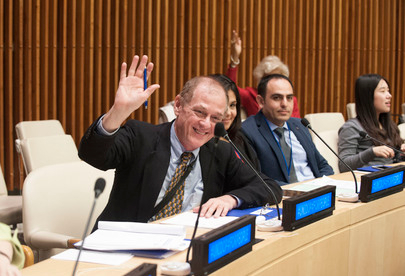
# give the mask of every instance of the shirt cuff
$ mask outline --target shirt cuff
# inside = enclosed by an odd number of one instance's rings
[[[100,134],[107,136],[111,136],[115,134],[120,128],[119,128],[112,132],[109,132],[105,130],[102,124],[102,119],[104,118],[105,114],[99,119],[98,123],[97,121],[96,131],[99,135]]]
[[[236,196],[231,194],[232,197],[236,199],[237,203],[236,209],[237,208],[238,208],[242,205],[243,201],[244,200],[240,199]]]

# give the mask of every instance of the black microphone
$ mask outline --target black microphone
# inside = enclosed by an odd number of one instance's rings
[[[105,188],[106,182],[104,178],[98,178],[96,181],[94,189],[95,195],[95,196],[91,210],[85,229],[82,239],[82,243],[81,243],[79,251],[72,275],[73,276],[75,275],[79,260],[84,244],[85,239],[87,231],[88,231],[91,219],[92,216],[94,211],[96,202],[98,198]]]
[[[187,251],[186,258],[186,262],[189,263],[189,256],[193,241],[195,237],[198,226],[200,216],[203,203],[204,193],[205,189],[204,188],[202,195],[197,216],[192,236],[190,240],[190,244]],[[215,126],[214,131],[214,150],[211,156],[208,172],[208,182],[210,179],[212,167],[213,162],[217,148],[219,139],[220,137],[220,133],[218,128],[218,124],[223,124],[218,122]]]
[[[394,147],[387,144],[368,135],[366,132],[362,131],[359,132],[359,133],[362,138],[365,138],[373,140],[381,144],[390,148],[396,152],[397,154],[401,154],[402,156],[403,152],[399,150]]]
[[[351,167],[347,165],[347,163],[343,161],[333,149],[319,136],[317,132],[313,130],[309,122],[306,118],[302,118],[301,121],[302,124],[309,129],[321,140],[323,144],[327,146],[328,148],[339,160],[341,162],[349,169],[353,176],[355,185],[355,193],[358,194],[358,186],[356,177]],[[343,198],[338,198],[343,201],[348,201],[352,202],[352,200],[348,200],[348,198],[346,197],[341,197]],[[353,199],[353,202],[358,200]]]
[[[241,158],[250,168],[256,175],[259,178],[266,188],[270,193],[275,203],[277,211],[278,219],[279,220],[281,220],[279,207],[276,196],[275,195],[273,191],[267,184],[250,162],[242,153],[234,143],[233,143],[224,127],[223,123],[217,123],[215,127],[215,131],[216,130],[218,135],[225,138],[232,146],[237,152]]]

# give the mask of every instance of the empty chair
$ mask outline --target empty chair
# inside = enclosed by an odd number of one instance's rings
[[[66,134],[59,120],[39,120],[37,121],[25,121],[19,122],[15,127],[18,140],[19,139],[24,139],[28,138],[45,136],[60,135]]]
[[[405,123],[401,123],[403,124],[399,124],[398,127],[400,132],[400,136],[402,140],[405,140]]]
[[[159,117],[158,122],[159,124],[167,122],[171,122],[172,120],[176,118],[176,116],[174,112],[174,101],[172,101],[166,104],[166,105],[159,108]]]
[[[20,141],[21,153],[25,169],[27,174],[34,170],[44,166],[53,164],[70,162],[75,161],[79,161],[78,152],[76,145],[71,135],[64,134],[66,135],[59,135],[39,137],[28,138]]]
[[[21,146],[22,140],[27,139],[38,137],[52,136],[61,135],[66,135],[62,125],[59,120],[38,120],[36,121],[23,121],[16,124],[15,128],[17,137],[15,141],[15,145],[17,153],[22,154],[22,158],[24,163],[25,171],[27,174],[29,172],[25,163],[24,159],[26,159],[22,152]]]
[[[343,125],[345,121],[342,113],[323,112],[325,113],[320,113],[306,114],[305,117],[309,122],[314,130],[317,132],[321,132],[325,131],[336,130],[336,133],[342,125]],[[311,132],[311,135],[314,140],[315,135]]]
[[[346,106],[347,111],[347,115],[348,119],[356,118],[357,115],[356,110],[355,103],[348,103]]]
[[[318,137],[313,137],[313,141],[316,147],[322,156],[327,160],[329,165],[333,168],[335,174],[340,173],[339,167],[338,165],[339,161],[337,157],[330,150]],[[337,154],[338,150],[338,131],[336,130],[330,130],[326,131],[321,131],[317,133]]]
[[[16,225],[22,222],[22,196],[14,195],[8,195],[7,188],[1,167],[0,168],[0,222],[9,225]]]
[[[15,144],[17,152],[21,154],[21,145],[20,147],[21,140],[34,137],[38,137],[58,135],[64,135],[65,132],[59,120],[39,120],[37,121],[23,121],[18,123],[15,127],[17,139],[15,140]]]
[[[46,166],[33,171],[25,179],[23,190],[23,220],[24,238],[26,242],[34,251],[38,251],[39,261],[48,258],[64,249],[68,248],[70,239],[81,239],[87,222],[94,199],[94,186],[97,179],[101,177],[106,180],[106,186],[104,191],[98,199],[91,222],[90,231],[93,226],[96,219],[104,208],[109,197],[114,177],[114,170],[102,171],[97,169],[89,165],[83,161],[76,162],[65,163]]]

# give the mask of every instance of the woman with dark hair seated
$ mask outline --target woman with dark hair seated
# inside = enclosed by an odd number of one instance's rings
[[[228,77],[224,75],[220,74],[209,75],[220,83],[221,83],[228,95],[228,108],[225,116],[223,122],[225,128],[231,140],[238,148],[245,157],[246,157],[256,170],[260,171],[260,164],[256,153],[249,143],[247,139],[244,134],[240,131],[241,127],[241,102],[239,92],[237,87],[235,83]],[[239,154],[235,151],[236,155],[240,158]]]
[[[360,132],[365,132],[371,137],[383,142],[404,152],[405,150],[405,145],[400,137],[399,129],[392,119],[390,114],[392,97],[391,95],[388,81],[383,77],[377,74],[368,74],[360,76],[356,81],[355,88],[355,100],[357,117],[349,120],[340,128],[338,145],[339,155],[352,169],[366,166],[386,164],[395,162],[403,158],[390,148],[366,137],[361,137]],[[347,168],[340,163],[339,168],[341,172],[347,171]]]

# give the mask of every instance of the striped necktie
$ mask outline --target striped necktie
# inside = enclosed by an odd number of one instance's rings
[[[154,216],[156,220],[176,214],[180,213],[182,208],[182,204],[184,199],[184,191],[185,181],[182,182],[170,201]],[[186,171],[187,165],[189,161],[193,155],[191,152],[184,152],[181,156],[181,161],[179,165],[176,169],[174,174],[171,180],[168,188],[165,193],[165,196],[174,188]]]

